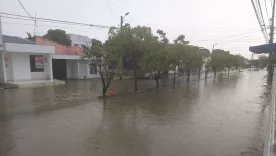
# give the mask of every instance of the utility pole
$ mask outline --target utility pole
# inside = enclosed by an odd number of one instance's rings
[[[275,10],[275,0],[273,0],[272,16],[271,20],[270,31],[270,35],[269,44],[272,44],[274,39],[274,26]],[[272,82],[273,74],[272,62],[272,58],[273,52],[270,52],[269,54],[268,69],[268,82],[270,83]]]
[[[121,53],[119,61],[119,68],[120,72],[119,70],[120,77],[120,80],[122,80],[123,70],[123,53],[121,50]],[[120,18],[120,32],[122,30],[123,22],[124,19],[122,15]]]
[[[214,45],[213,43],[212,52],[215,50],[215,46],[218,44],[216,42]]]
[[[34,20],[34,31],[33,35],[34,33],[34,39],[36,35],[36,33],[35,35],[36,27],[36,15],[35,13]]]
[[[123,57],[124,53],[121,51],[119,62],[119,68],[120,80],[122,80],[123,70],[123,61],[124,63],[123,59],[124,61]],[[122,29],[123,24],[124,20],[124,16],[125,17],[130,14],[129,13],[128,11],[126,14],[125,12],[125,15],[120,17],[120,32]]]

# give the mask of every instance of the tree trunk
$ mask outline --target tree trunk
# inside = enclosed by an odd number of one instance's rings
[[[107,89],[108,88],[104,87],[102,89],[102,96],[105,97],[106,95]]]
[[[214,70],[214,77],[216,77],[216,72],[217,72],[215,68]]]
[[[137,91],[138,90],[137,87],[137,72],[136,65],[135,63],[134,70],[134,90]]]
[[[189,82],[190,80],[190,73],[191,71],[189,69],[187,74],[189,75],[187,75],[188,77],[187,81]]]
[[[228,76],[230,72],[230,68],[228,68]]]
[[[157,89],[159,86],[159,79],[157,78],[155,78],[156,84]]]
[[[199,68],[198,72],[199,70],[198,75],[198,80],[200,80],[201,72],[201,68]]]
[[[176,76],[176,70],[175,68],[174,77],[174,84],[175,86]]]
[[[208,70],[205,70],[205,79],[207,79],[208,75]]]

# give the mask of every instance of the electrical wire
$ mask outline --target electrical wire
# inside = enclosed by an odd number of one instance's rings
[[[256,30],[252,30],[254,31],[251,31],[239,34],[235,35],[233,35],[225,37],[221,37],[216,39],[212,39],[200,40],[194,40],[197,41],[206,41],[215,40],[213,41],[217,40],[230,38],[235,37],[241,36],[254,32],[256,32]]]
[[[109,28],[113,26],[109,26],[99,25],[91,24],[76,22],[62,20],[58,20],[46,18],[36,18],[37,21],[39,21],[53,23],[67,24],[76,25],[80,25],[94,27],[105,28]],[[29,18],[31,17],[20,15],[12,14],[8,13],[0,12],[0,14],[7,15],[9,16],[3,16],[1,17],[8,18],[16,19],[29,20],[34,20]]]
[[[265,33],[268,39],[268,34],[266,29],[265,26],[265,21],[264,20],[262,8],[259,0],[257,0],[260,13],[261,16],[260,16],[263,23],[262,24],[262,25],[264,28]]]
[[[113,17],[114,16],[115,16],[116,13],[114,9],[111,4],[111,1],[109,0],[105,0],[105,1],[107,4],[110,11]]]
[[[262,22],[259,16],[258,12],[256,8],[256,6],[253,0],[251,0],[253,7],[253,8],[255,12],[256,17],[258,21],[260,27],[266,41],[268,41],[267,35],[265,34],[264,29],[262,25]]]
[[[19,2],[21,6],[24,10],[28,16],[33,18],[29,13],[21,2],[20,0],[17,1]]]
[[[269,19],[269,18],[267,6],[266,0],[264,0],[265,6],[267,17],[268,21]]]

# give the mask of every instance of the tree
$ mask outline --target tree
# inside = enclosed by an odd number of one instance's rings
[[[26,39],[33,41],[35,41],[35,36],[32,36],[31,33],[28,32],[26,33],[28,37]]]
[[[169,42],[168,38],[166,37],[166,33],[162,30],[158,29],[160,30],[157,30],[157,34],[159,34],[161,39],[161,42],[165,44],[168,44]]]
[[[211,66],[214,73],[214,76],[216,76],[217,69],[218,70],[222,70],[224,69],[226,65],[226,61],[227,57],[226,56],[230,53],[228,52],[220,49],[216,49],[212,52],[211,59]]]
[[[169,60],[169,56],[167,52],[163,49],[159,49],[159,51],[156,51],[148,53],[144,55],[142,60],[141,63],[142,70],[145,72],[150,73],[153,75],[156,82],[156,87],[159,87],[159,81],[163,73],[169,69],[170,64]]]
[[[92,64],[97,66],[97,70],[101,77],[102,87],[102,95],[104,98],[114,76],[115,70],[114,68],[109,69],[109,64],[112,63],[116,63],[118,60],[118,56],[116,55],[116,51],[111,50],[106,53],[104,52],[103,47],[104,47],[101,41],[94,39],[92,39],[92,43],[91,47],[88,47],[84,46],[83,48],[83,52],[84,54],[83,59],[86,59],[91,60]]]
[[[205,79],[209,78],[208,77],[208,74],[211,69],[211,57],[207,57],[205,60],[205,65],[204,63],[205,71]]]
[[[50,29],[43,37],[52,41],[62,44],[62,45],[71,46],[71,42],[70,38],[69,38],[64,30],[56,29],[54,30]]]
[[[174,85],[175,83],[176,75],[177,71],[176,71],[178,66],[178,69],[184,57],[185,49],[184,50],[183,45],[179,44],[167,44],[165,47],[167,52],[168,52],[170,64],[171,65],[171,69],[174,70]]]
[[[182,58],[185,70],[185,73],[186,71],[188,77],[187,79],[188,83],[190,81],[190,77],[191,71],[193,68],[198,68],[200,63],[201,57],[199,54],[199,50],[198,47],[192,46],[183,46],[184,56],[183,58]]]
[[[134,90],[137,91],[137,69],[144,54],[150,52],[152,47],[152,43],[157,41],[157,37],[152,35],[152,32],[150,27],[148,27],[142,26],[144,27],[139,26],[132,28],[131,29],[129,25],[127,28],[127,33],[126,37],[128,41],[128,50],[126,51],[126,55],[131,61],[133,65],[134,71]]]
[[[194,47],[197,48],[194,50],[196,50],[195,52],[197,56],[196,63],[196,65],[198,69],[198,79],[200,80],[201,71],[203,66],[206,62],[208,57],[209,57],[210,53],[210,51],[208,49],[200,47]]]
[[[262,68],[262,69],[266,67],[267,67],[268,63],[268,57],[265,55],[261,55],[258,57],[259,65],[260,63],[260,68]]]
[[[185,41],[185,35],[181,35],[177,37],[174,41],[175,44],[179,43],[177,44],[187,45],[191,42],[187,41]]]

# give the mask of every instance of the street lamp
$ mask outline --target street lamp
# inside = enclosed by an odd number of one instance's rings
[[[119,62],[120,60],[119,65],[119,66],[120,72],[119,70],[120,74],[120,80],[122,80],[123,68],[123,53],[121,52],[120,58]],[[124,19],[124,17],[128,16],[129,14],[129,12],[127,12],[127,14],[126,12],[124,16],[122,16],[121,15],[120,22],[120,32],[121,30],[123,25]]]

